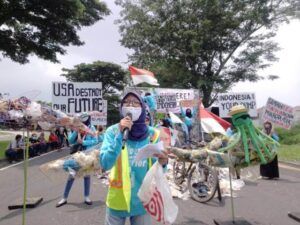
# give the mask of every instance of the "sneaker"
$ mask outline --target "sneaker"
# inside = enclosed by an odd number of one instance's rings
[[[64,198],[60,200],[56,205],[57,208],[62,206],[66,204],[67,204],[67,199]]]
[[[85,197],[84,202],[84,203],[88,205],[92,205],[92,202],[89,197]]]

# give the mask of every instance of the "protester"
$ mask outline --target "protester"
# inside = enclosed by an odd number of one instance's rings
[[[279,178],[279,174],[278,161],[277,154],[274,159],[270,162],[264,165],[260,165],[260,175],[264,178],[272,179],[277,178]],[[274,139],[274,140],[279,141],[279,137],[278,136],[274,131],[272,127],[272,123],[268,121],[266,121],[263,126],[263,132]]]
[[[9,149],[7,149],[5,153],[8,160],[11,164],[14,161],[18,161],[22,158],[24,149],[24,144],[22,138],[22,136],[18,134],[19,135],[16,135],[14,140],[10,143]]]
[[[49,145],[48,144],[47,140],[46,140],[44,132],[41,132],[39,138],[38,136],[39,148],[40,153],[46,153],[48,150]]]
[[[29,156],[32,157],[39,156],[41,154],[41,150],[38,138],[37,133],[33,132],[31,135],[31,137],[29,139],[29,144],[30,142],[29,149]]]
[[[152,159],[145,160],[141,162],[135,162],[134,160],[139,150],[144,146],[150,143],[154,143],[158,141],[158,131],[151,127],[146,125],[145,121],[146,115],[146,110],[144,102],[138,94],[134,92],[128,92],[121,101],[121,119],[119,123],[111,126],[106,131],[100,154],[100,164],[104,170],[111,170],[109,182],[109,188],[106,202],[107,208],[105,223],[107,225],[124,225],[128,217],[132,225],[151,225],[151,217],[146,212],[142,204],[137,195],[139,189],[147,172],[153,163]],[[167,165],[167,155],[163,153],[157,156],[161,165]],[[127,142],[122,142],[126,128],[129,129],[128,138]]]
[[[143,98],[144,102],[145,102],[149,109],[149,112],[150,126],[154,126],[154,119],[157,108],[156,99],[155,101],[155,96],[152,94],[148,92],[147,92]]]
[[[89,131],[83,130],[78,130],[74,129],[72,133],[69,136],[69,143],[72,144],[80,146],[82,151],[85,151],[91,148],[97,144],[98,140],[96,135],[96,131],[95,127],[91,124],[91,116],[86,113],[83,113],[80,117],[81,122],[85,124],[89,129]],[[64,192],[63,197],[57,204],[56,207],[60,207],[63,205],[67,204],[67,199],[75,178],[74,178],[76,174],[71,173],[68,178],[65,188]],[[90,191],[90,175],[86,175],[88,176],[84,176],[84,203],[88,205],[92,205],[92,202],[89,197]],[[64,168],[67,169],[69,168]]]
[[[97,134],[98,140],[98,144],[102,143],[104,139],[104,129],[102,125],[98,125],[97,128]]]
[[[50,133],[48,142],[49,146],[50,144],[51,150],[56,149],[59,147],[59,141],[57,136],[54,131],[50,131]]]
[[[69,146],[68,133],[67,129],[63,126],[61,126],[57,128],[55,132],[59,140],[59,144],[60,148],[64,147],[65,145]]]
[[[184,113],[182,106],[180,104],[181,116],[183,119],[185,126],[182,126],[182,127],[185,131],[185,142],[188,146],[190,144],[191,134],[192,129],[193,125],[193,117],[195,113],[189,108],[188,107]]]

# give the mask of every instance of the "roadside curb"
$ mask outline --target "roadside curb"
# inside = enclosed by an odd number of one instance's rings
[[[279,163],[284,165],[289,166],[296,168],[300,168],[300,163],[290,162],[283,161],[279,161]]]

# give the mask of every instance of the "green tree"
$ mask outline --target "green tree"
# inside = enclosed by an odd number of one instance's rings
[[[215,101],[218,93],[224,92],[231,88],[233,84],[242,81],[250,81],[254,82],[265,78],[257,72],[269,66],[272,62],[276,61],[275,52],[279,49],[276,43],[272,40],[279,25],[299,15],[300,0],[245,0],[241,1],[229,0],[159,0],[155,1],[149,0],[132,1],[128,0],[116,0],[116,3],[122,7],[121,19],[117,21],[120,25],[121,41],[122,45],[133,50],[130,60],[137,66],[150,68],[156,74],[161,86],[181,88],[193,88],[200,89],[202,93],[204,106],[209,106]],[[270,75],[268,79],[276,79],[277,75]]]
[[[46,1],[32,0],[12,1],[14,0],[0,0],[0,51],[4,57],[12,58],[12,60],[22,64],[28,62],[28,56],[34,54],[41,58],[54,62],[58,62],[56,53],[65,54],[66,50],[62,47],[72,45],[78,46],[85,44],[80,39],[77,32],[82,27],[92,25],[110,12],[105,3],[95,0],[50,0]]]
[[[127,72],[124,71],[119,65],[111,63],[99,61],[97,61],[90,64],[86,64],[84,63],[77,65],[72,69],[63,69],[64,73],[62,74],[68,81],[77,82],[102,82],[103,99],[107,100],[108,104],[108,124],[112,124],[118,121],[120,117],[119,114],[119,105],[120,101],[119,94],[124,88],[126,84],[126,76]]]

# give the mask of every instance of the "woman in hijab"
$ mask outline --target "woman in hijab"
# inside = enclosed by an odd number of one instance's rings
[[[264,165],[260,165],[260,175],[264,178],[272,179],[277,178],[279,178],[279,172],[277,154],[274,159],[269,163]],[[279,137],[277,135],[273,130],[271,122],[267,121],[264,124],[263,132],[273,138],[274,140],[279,141]]]
[[[86,113],[82,113],[79,118],[82,123],[87,127],[88,127],[88,131],[79,129],[75,129],[69,136],[68,139],[70,144],[73,144],[73,148],[75,146],[77,146],[76,152],[79,148],[83,151],[85,151],[95,146],[98,142],[98,138],[96,135],[96,131],[95,127],[91,124],[91,116]],[[77,174],[70,174],[69,176],[64,190],[63,197],[56,205],[56,207],[60,207],[66,204],[67,204],[67,199],[68,197],[74,181],[75,179],[75,175]],[[86,175],[85,177],[84,175],[84,203],[87,205],[92,205],[92,202],[89,197],[90,191],[90,175]],[[68,169],[67,166],[69,165],[64,165],[64,169]],[[73,153],[75,152],[74,150]]]
[[[189,108],[186,109],[184,113],[182,106],[180,106],[181,112],[181,117],[182,117],[184,122],[183,129],[186,130],[185,135],[185,141],[187,145],[189,145],[191,140],[191,133],[193,125],[194,119],[193,121],[193,116],[195,113]]]
[[[100,154],[100,164],[104,170],[111,170],[109,180],[109,188],[106,203],[107,207],[105,225],[123,225],[129,217],[131,225],[151,225],[151,217],[146,212],[141,201],[138,198],[137,193],[147,172],[155,159],[146,159],[136,163],[135,158],[140,149],[144,146],[150,143],[157,143],[159,134],[153,127],[147,126],[145,122],[146,116],[146,111],[145,104],[140,96],[134,92],[128,92],[122,100],[120,109],[121,113],[121,118],[120,122],[109,127],[106,131]],[[164,167],[167,163],[167,155],[163,153],[156,156],[160,162]],[[128,138],[126,135],[128,131]]]

